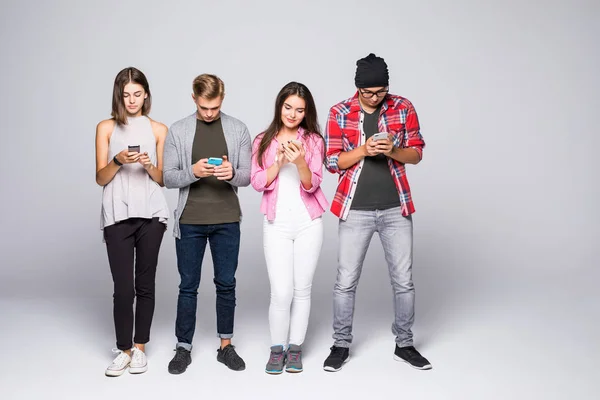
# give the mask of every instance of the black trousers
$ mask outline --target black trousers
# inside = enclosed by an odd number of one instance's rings
[[[104,236],[107,248],[109,262],[114,284],[113,305],[114,322],[118,349],[123,350],[131,349],[133,345],[132,338],[135,323],[135,332],[134,343],[145,344],[150,340],[150,331],[155,305],[155,278],[160,247],[166,226],[157,219],[131,218],[104,228]],[[135,318],[133,309],[135,299]]]

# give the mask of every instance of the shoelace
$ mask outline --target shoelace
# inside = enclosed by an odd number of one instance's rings
[[[407,354],[408,357],[412,359],[419,357],[420,357],[420,354],[413,348],[415,347],[408,347],[404,349]]]
[[[134,348],[133,350],[132,348],[132,361],[134,361],[136,363],[142,363],[143,361],[143,357],[144,353],[140,350],[138,348]]]
[[[280,361],[283,356],[283,353],[271,353],[270,359],[269,362],[270,363],[272,364],[277,363]]]
[[[126,363],[129,356],[124,352],[118,349],[115,348],[111,350],[114,354],[118,354],[118,356],[113,360],[112,365],[114,365],[118,367],[121,367]]]
[[[297,351],[299,352],[290,352],[289,351],[288,356],[291,362],[298,362],[298,361],[300,357],[300,353],[302,352]]]
[[[227,358],[228,357],[234,357],[236,354],[233,348],[233,346],[229,345],[222,349],[223,355],[223,357]]]
[[[175,348],[176,354],[174,358],[175,361],[185,361],[185,358],[186,350],[182,348],[177,348],[176,350]]]
[[[231,365],[239,366],[243,364],[243,361],[236,352],[233,345],[228,345],[222,350],[223,354],[223,358],[229,361],[226,361],[233,364]]]
[[[332,352],[332,356],[338,357],[342,357],[344,352],[345,348],[339,347],[335,347],[335,346],[331,348]]]

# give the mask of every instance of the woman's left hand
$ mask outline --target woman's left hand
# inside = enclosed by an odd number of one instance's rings
[[[151,169],[153,166],[152,162],[149,157],[147,152],[143,152],[145,153],[141,153],[139,158],[138,161],[139,163],[143,165],[143,167],[147,170]]]
[[[289,162],[296,164],[296,167],[306,163],[304,156],[305,156],[305,150],[303,145],[294,142],[290,141],[284,145],[284,153]]]

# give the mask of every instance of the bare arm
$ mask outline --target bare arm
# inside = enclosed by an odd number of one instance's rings
[[[340,152],[338,159],[338,166],[340,170],[344,170],[349,168],[363,159],[368,155],[366,151],[366,146],[362,145],[350,151]]]
[[[161,186],[164,186],[163,177],[163,158],[164,146],[167,133],[169,129],[163,124],[152,120],[152,127],[153,131],[156,141],[156,147],[157,165],[155,166],[150,162],[144,163],[142,158],[141,161],[144,167],[152,179]]]
[[[99,186],[104,186],[112,180],[120,168],[113,160],[108,161],[109,139],[115,125],[114,120],[106,120],[99,123],[96,128],[96,181]]]
[[[412,148],[402,148],[392,147],[391,153],[385,154],[389,157],[401,163],[408,164],[418,164],[421,160],[420,155],[418,151]]]

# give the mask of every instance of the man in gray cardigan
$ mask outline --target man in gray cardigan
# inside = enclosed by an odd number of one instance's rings
[[[177,306],[176,333],[177,339],[176,354],[167,367],[171,374],[182,374],[191,362],[192,341],[196,322],[197,294],[200,281],[202,262],[207,242],[209,243],[214,266],[214,281],[216,288],[217,335],[222,342],[217,352],[217,360],[233,370],[239,371],[245,369],[245,364],[231,344],[234,324],[236,273],[239,252],[241,211],[236,188],[249,185],[251,164],[251,139],[247,128],[244,123],[220,111],[224,95],[224,83],[215,75],[203,74],[194,79],[192,97],[197,108],[196,112],[172,125],[165,141],[163,175],[166,188],[179,188],[178,206],[174,213],[177,263],[181,280]]]

